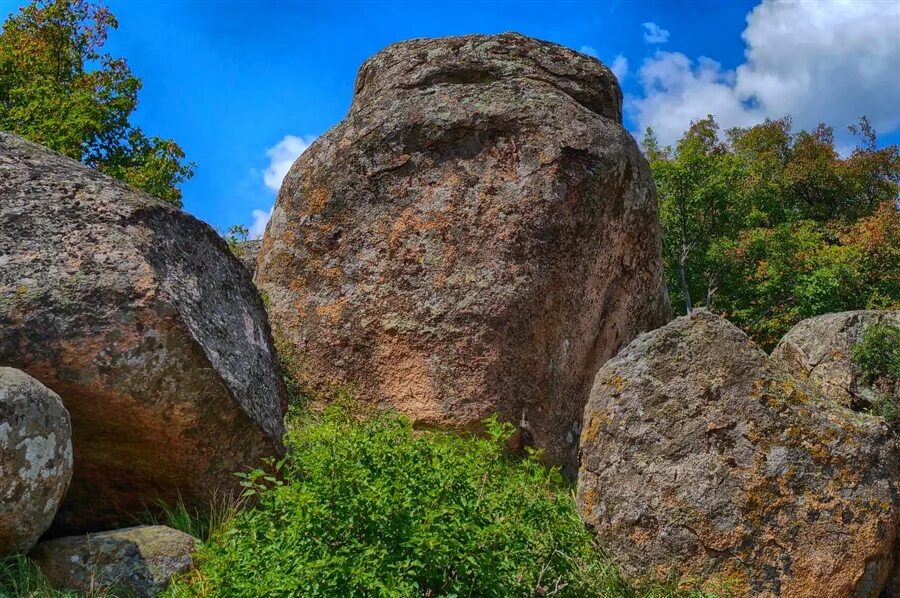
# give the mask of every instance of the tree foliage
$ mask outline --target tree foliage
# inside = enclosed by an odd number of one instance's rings
[[[148,135],[128,121],[137,104],[141,81],[130,70],[125,60],[102,52],[108,33],[117,27],[117,21],[110,11],[102,5],[83,0],[34,0],[5,21],[0,38],[0,129],[13,132],[85,163],[176,205],[181,203],[180,184],[193,175],[193,164],[186,161],[184,152],[174,141]]]
[[[844,158],[836,150],[833,130],[821,124],[812,131],[792,132],[791,119],[768,120],[754,127],[730,129],[722,136],[712,115],[693,124],[674,147],[661,148],[649,128],[643,142],[658,190],[667,280],[672,297],[681,297],[684,312],[699,303],[729,318],[769,348],[798,320],[818,314],[851,309],[900,307],[900,216],[896,204],[900,185],[900,152],[895,144],[879,148],[875,132],[864,117],[849,129],[859,138],[856,148]]]

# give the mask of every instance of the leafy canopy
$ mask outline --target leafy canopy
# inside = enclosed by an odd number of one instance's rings
[[[896,204],[900,185],[900,150],[894,145],[879,148],[874,130],[865,118],[851,128],[859,143],[849,156],[841,157],[835,148],[833,130],[821,124],[814,130],[792,133],[790,119],[770,120],[752,127],[731,129],[722,135],[712,115],[692,125],[674,147],[661,148],[649,128],[643,142],[658,190],[667,282],[672,298],[681,297],[682,314],[699,302],[734,321],[765,347],[771,347],[798,320],[822,313],[854,309],[900,309],[900,216]]]
[[[85,163],[180,207],[182,194],[178,186],[193,175],[193,164],[186,161],[184,152],[174,141],[148,135],[128,121],[137,104],[141,81],[132,73],[124,59],[113,57],[103,51],[109,30],[117,27],[117,20],[105,6],[83,0],[34,0],[5,21],[0,38],[0,129],[13,132]]]

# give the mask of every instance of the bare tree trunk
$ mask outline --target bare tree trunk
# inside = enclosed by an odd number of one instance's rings
[[[689,290],[686,281],[685,266],[688,252],[688,248],[682,243],[682,249],[679,261],[679,278],[685,304],[686,312],[689,316],[692,311],[692,304]]]

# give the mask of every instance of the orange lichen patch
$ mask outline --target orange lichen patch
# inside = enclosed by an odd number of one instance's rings
[[[438,397],[433,392],[427,355],[411,347],[400,336],[382,335],[377,345],[376,365],[380,397],[384,397],[390,402],[416,422],[446,422],[447,416]]]
[[[387,240],[388,245],[392,250],[396,250],[400,246],[403,237],[411,231],[441,231],[448,230],[452,224],[446,212],[432,212],[430,218],[424,218],[417,215],[415,209],[411,207],[402,211],[397,219],[391,225]]]
[[[599,501],[599,493],[595,486],[591,486],[585,493],[583,499],[583,503],[587,508],[586,514],[590,516],[594,512],[594,507],[598,505]]]
[[[582,435],[582,444],[590,443],[594,443],[597,439],[600,431],[605,428],[608,428],[611,422],[611,418],[609,414],[605,412],[598,411],[593,414],[588,425],[585,429]]]
[[[617,374],[610,374],[602,381],[606,384],[613,387],[617,392],[621,392],[625,387],[626,383],[625,379]]]
[[[646,524],[635,527],[630,536],[635,543],[639,545],[644,545],[654,540],[657,536],[659,531],[659,527],[658,523],[655,519],[651,518],[651,520],[646,522]]]
[[[305,277],[297,275],[297,277],[291,280],[288,288],[292,291],[297,292],[301,292],[308,287],[308,282]]]
[[[866,519],[864,524],[853,521],[844,525],[840,550],[820,550],[820,543],[831,539],[812,537],[805,537],[798,543],[792,565],[791,577],[782,577],[782,596],[826,596],[835,598],[853,595],[870,576],[875,578],[869,580],[870,587],[879,587],[886,579],[890,572],[892,542],[886,541],[885,532],[893,537],[896,533],[896,513],[886,512],[882,519]],[[820,583],[824,579],[830,580],[824,594]]]
[[[307,196],[307,205],[309,213],[314,214],[319,214],[324,211],[331,196],[331,191],[326,187],[320,186],[312,189]]]
[[[345,307],[347,302],[346,298],[342,297],[335,301],[321,304],[316,306],[315,310],[318,315],[329,319],[332,323],[336,323],[340,322]]]

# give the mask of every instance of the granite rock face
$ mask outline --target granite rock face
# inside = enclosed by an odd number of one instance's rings
[[[65,157],[14,136],[0,132],[0,363],[22,369],[59,394],[71,416],[75,466],[70,489],[53,526],[58,531],[108,529],[128,522],[160,499],[173,504],[179,494],[193,507],[207,508],[212,494],[235,488],[234,471],[257,465],[260,457],[282,451],[284,391],[264,308],[247,272],[231,254],[224,241],[208,226],[181,211]]]
[[[29,551],[50,525],[64,496],[72,475],[72,452],[70,418],[60,398],[52,391],[21,371],[12,368],[0,367],[0,557]]]
[[[772,358],[783,364],[794,376],[807,382],[836,403],[855,410],[865,410],[877,402],[879,395],[891,395],[900,396],[900,388],[897,381],[875,380],[870,384],[866,383],[859,369],[852,361],[852,346],[861,341],[867,327],[888,322],[900,327],[900,311],[881,311],[869,310],[832,313],[803,320],[792,328],[782,339],[772,353]]]
[[[700,579],[707,590],[736,596],[877,597],[890,572],[897,533],[898,446],[883,419],[843,409],[790,376],[729,322],[701,311],[638,337],[599,371],[585,411],[578,489],[579,509],[600,540],[631,578],[676,572],[682,580]]]
[[[251,277],[255,275],[257,262],[261,245],[261,240],[256,239],[241,242],[237,244],[238,250],[237,254],[239,260],[250,273]]]
[[[596,370],[635,334],[662,325],[671,315],[664,283],[655,191],[646,161],[621,122],[622,95],[613,73],[600,62],[557,45],[514,34],[412,40],[390,46],[361,65],[349,115],[302,154],[286,176],[263,241],[255,282],[271,301],[272,327],[297,349],[297,377],[317,391],[350,384],[367,404],[396,407],[420,425],[470,429],[494,411],[508,421],[528,420],[535,445],[546,449],[551,460],[574,468],[583,406]]]
[[[56,589],[91,594],[98,591],[124,592],[124,595],[145,598],[155,596],[164,590],[173,576],[190,570],[193,565],[191,555],[200,547],[200,541],[189,535],[165,526],[153,525],[136,527],[79,536],[62,537],[42,542],[29,555]]]

